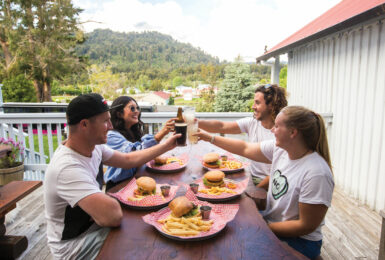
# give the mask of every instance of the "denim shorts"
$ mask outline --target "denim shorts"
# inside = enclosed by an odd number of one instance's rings
[[[298,237],[279,237],[280,240],[287,243],[287,244],[307,257],[311,259],[314,259],[320,255],[322,243],[322,240],[317,241],[313,241],[305,239]]]

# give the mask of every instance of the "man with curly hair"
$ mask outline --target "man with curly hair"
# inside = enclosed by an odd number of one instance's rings
[[[231,122],[226,122],[215,120],[198,120],[199,128],[212,133],[235,134],[248,133],[248,142],[260,142],[266,140],[274,139],[274,134],[270,131],[274,125],[275,118],[283,107],[287,106],[286,92],[285,88],[280,87],[277,85],[266,84],[258,87],[255,92],[254,101],[252,108],[255,111],[253,117],[244,118]],[[260,183],[262,179],[269,175],[270,171],[270,164],[268,164],[251,161],[250,167],[250,171],[252,175],[253,183],[256,185]]]

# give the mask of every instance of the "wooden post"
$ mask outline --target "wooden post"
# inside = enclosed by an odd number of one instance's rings
[[[380,210],[380,215],[382,218],[382,224],[380,240],[379,253],[379,255],[378,260],[385,260],[385,212],[383,209],[381,212]]]

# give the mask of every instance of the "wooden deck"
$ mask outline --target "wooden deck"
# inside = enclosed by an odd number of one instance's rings
[[[322,254],[323,259],[370,259],[377,260],[378,256],[381,225],[381,219],[378,213],[371,210],[357,201],[350,198],[336,187],[331,208],[327,213],[326,224],[323,229],[324,236]],[[15,210],[14,222],[6,224],[7,234],[18,235],[27,235],[29,244],[27,250],[21,255],[19,259],[53,259],[47,246],[46,229],[46,225],[44,217],[43,192],[43,188],[41,187],[35,191],[18,203],[18,210]]]

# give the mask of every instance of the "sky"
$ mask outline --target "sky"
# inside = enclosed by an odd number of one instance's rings
[[[270,49],[340,2],[340,0],[72,0],[75,6],[85,10],[80,14],[83,30],[90,32],[97,28],[108,28],[114,31],[127,32],[157,31],[171,36],[180,42],[189,43],[211,55],[217,57],[221,60],[233,61],[239,55],[247,62],[255,61],[256,57],[262,55],[266,46]]]

